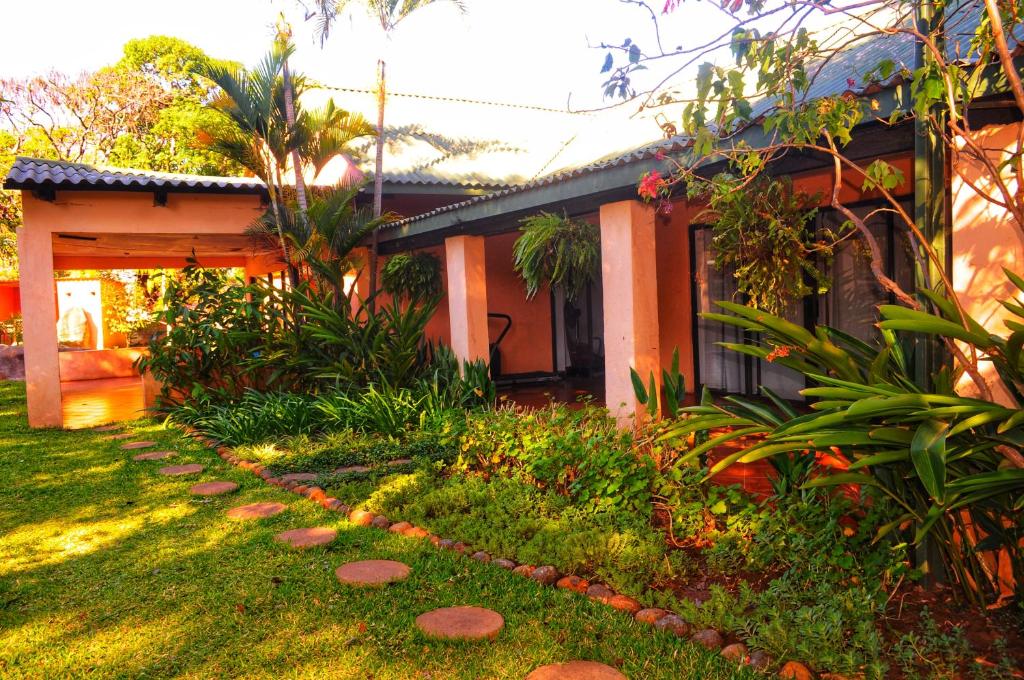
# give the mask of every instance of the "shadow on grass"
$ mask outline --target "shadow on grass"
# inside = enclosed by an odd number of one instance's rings
[[[162,463],[138,463],[102,434],[27,430],[22,413],[0,419],[0,475],[0,646],[0,675],[7,677],[162,677],[521,678],[537,665],[582,657],[616,665],[631,678],[710,678],[751,677],[721,659],[568,592],[543,587],[499,569],[434,549],[429,543],[351,525],[342,518],[226,465],[214,454],[151,422],[139,422],[137,431],[180,452],[175,462],[200,462],[208,468],[196,478],[164,478],[155,473]],[[428,640],[414,627],[414,617],[430,609],[460,604],[486,606],[503,614],[507,626],[495,642],[447,643]],[[400,560],[413,567],[409,580],[385,588],[366,590],[342,587],[332,571],[346,561],[375,558]],[[305,526],[332,526],[340,530],[337,540],[323,548],[297,552],[273,541],[281,530]],[[281,500],[289,510],[265,521],[241,522],[226,518],[228,507],[263,500]],[[242,485],[237,494],[195,499],[186,493],[191,483],[227,478]],[[7,386],[0,386],[0,409],[7,410],[21,395]]]

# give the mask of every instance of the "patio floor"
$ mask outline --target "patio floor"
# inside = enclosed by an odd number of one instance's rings
[[[119,421],[136,419],[143,415],[144,403],[142,377],[127,377],[61,382],[63,420],[65,429],[82,429]]]

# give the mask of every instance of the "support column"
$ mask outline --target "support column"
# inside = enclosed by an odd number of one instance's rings
[[[30,427],[59,427],[63,424],[58,349],[56,300],[51,233],[47,230],[24,227],[17,229],[21,304],[22,309],[28,419]]]
[[[450,319],[452,348],[460,361],[489,360],[489,339],[484,236],[457,236],[445,239],[445,250],[448,288],[447,293]]]
[[[628,426],[638,409],[630,375],[630,367],[635,368],[646,384],[652,371],[659,385],[661,371],[658,314],[655,239],[655,212],[652,206],[636,201],[623,201],[600,206],[600,223],[603,287],[606,405],[622,426]]]

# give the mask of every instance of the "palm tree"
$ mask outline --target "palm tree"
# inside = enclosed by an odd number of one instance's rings
[[[291,44],[279,40],[260,64],[253,69],[217,64],[208,65],[201,73],[219,88],[219,94],[211,105],[228,124],[204,132],[209,147],[245,167],[266,184],[270,202],[270,211],[261,221],[273,226],[293,284],[298,284],[298,267],[290,252],[286,232],[306,229],[303,216],[309,205],[307,189],[302,181],[303,168],[312,168],[315,177],[332,158],[350,151],[351,142],[357,138],[374,134],[375,130],[363,117],[337,108],[332,100],[322,109],[307,112],[301,108],[300,97],[307,83],[303,76],[285,72],[285,64],[292,51]],[[294,161],[299,218],[292,214],[284,198],[284,176],[289,158]]]
[[[312,16],[316,17],[321,45],[325,42],[337,18],[354,3],[363,3],[369,15],[377,20],[385,37],[390,39],[392,33],[403,20],[418,10],[438,2],[451,2],[462,12],[466,12],[463,0],[314,0],[315,11]],[[374,179],[373,212],[378,218],[382,213],[383,156],[384,148],[384,121],[386,96],[385,61],[382,55],[378,60],[377,81],[377,134]],[[377,287],[378,232],[374,231],[370,251],[370,286],[371,302]]]

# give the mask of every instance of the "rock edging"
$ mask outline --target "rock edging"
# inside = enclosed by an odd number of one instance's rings
[[[387,517],[351,507],[339,499],[327,496],[323,488],[295,480],[276,477],[261,464],[234,456],[233,450],[207,437],[193,428],[185,427],[185,433],[206,447],[214,450],[221,459],[234,466],[251,472],[272,485],[305,497],[327,510],[341,513],[351,522],[359,526],[373,527],[415,539],[428,539],[436,548],[453,551],[480,562],[489,563],[535,581],[543,585],[571,590],[630,615],[637,622],[649,625],[658,630],[669,632],[712,651],[717,651],[726,659],[765,673],[776,663],[768,654],[760,650],[749,651],[744,643],[738,642],[726,645],[721,633],[713,629],[696,630],[678,615],[660,608],[645,608],[636,599],[620,594],[601,584],[592,584],[577,575],[561,575],[554,566],[547,565],[537,566],[517,563],[505,558],[495,558],[484,551],[472,551],[465,543],[438,536],[425,529],[403,521],[391,522]],[[816,676],[804,665],[795,661],[788,661],[781,666],[777,677],[811,679]]]

